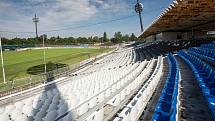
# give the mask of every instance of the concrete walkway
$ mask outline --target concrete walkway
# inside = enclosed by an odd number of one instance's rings
[[[181,74],[181,87],[180,91],[181,109],[180,120],[183,121],[213,121],[213,120],[210,114],[210,110],[209,110],[201,92],[201,91],[198,85],[198,81],[196,80],[195,79],[194,75],[189,67],[185,62],[185,61],[178,56],[175,56],[179,64],[179,66]]]
[[[157,88],[150,101],[151,102],[148,102],[146,109],[145,109],[140,118],[139,121],[150,121],[154,113],[154,111],[155,109],[160,96],[165,83],[166,77],[167,79],[168,71],[168,63],[166,57],[164,60],[163,71],[163,75],[159,83]]]

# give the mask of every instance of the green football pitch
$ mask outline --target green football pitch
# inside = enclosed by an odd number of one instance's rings
[[[27,71],[28,69],[37,65],[40,65],[44,63],[43,58],[43,50],[41,49],[37,49],[39,50],[35,50],[17,51],[7,51],[3,52],[4,60],[4,64],[6,76],[7,81],[8,81],[15,78],[21,78],[27,76],[28,76]],[[93,56],[103,53],[101,52],[106,52],[110,50],[111,49],[99,48],[57,48],[59,49],[54,48],[52,49],[46,49],[46,62],[59,63],[69,65],[75,64],[79,63],[79,62],[89,58],[89,56],[91,57],[95,57]],[[0,83],[3,83],[2,73],[2,69],[0,69]],[[1,63],[0,65],[1,67]]]

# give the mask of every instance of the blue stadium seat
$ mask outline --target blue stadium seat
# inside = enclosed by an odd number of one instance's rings
[[[153,116],[152,119],[154,121],[174,121],[176,120],[177,110],[177,106],[178,90],[179,72],[179,70],[177,62],[173,56],[172,54],[168,54],[168,58],[169,68],[168,76],[166,80],[165,84],[160,97],[157,105]]]
[[[178,52],[179,56],[185,60],[191,68],[194,73],[196,80],[198,80],[199,87],[200,87],[203,93],[204,97],[208,104],[208,106],[211,111],[213,117],[215,120],[215,72],[214,68],[209,65],[198,57],[196,54],[188,52],[183,51],[179,51],[181,52]],[[209,46],[211,47],[214,46],[215,44],[213,44]],[[205,45],[201,47],[208,47]]]
[[[201,45],[202,48],[213,49],[215,49],[215,43],[211,43],[209,44],[205,44]]]
[[[197,57],[198,57],[202,59],[210,62],[215,63],[215,48],[213,49],[198,48],[194,47],[196,48],[190,48],[188,49],[188,53],[190,53],[196,56]]]
[[[168,117],[159,113],[157,113],[153,115],[153,117],[152,121],[165,121],[169,120]]]

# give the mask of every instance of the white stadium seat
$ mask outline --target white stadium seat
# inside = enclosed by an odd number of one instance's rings
[[[134,92],[145,82],[147,77],[152,70],[157,61],[160,63],[161,59],[151,59],[150,61],[144,60],[139,61],[138,57],[144,59],[144,55],[136,53],[134,48],[125,48],[127,49],[122,49],[106,56],[100,61],[97,61],[98,64],[91,65],[84,69],[77,71],[78,76],[66,78],[65,82],[60,83],[55,83],[55,87],[47,89],[38,93],[36,93],[26,98],[20,100],[14,103],[9,104],[4,107],[0,107],[0,118],[2,121],[7,120],[40,121],[52,121],[68,112],[68,114],[61,118],[60,121],[70,121],[70,119],[80,118],[84,114],[95,107],[100,104],[104,101],[108,104],[115,107],[119,105],[123,101],[130,95]],[[161,71],[158,71],[154,76],[151,80],[147,80],[147,88],[139,91],[134,98],[119,114],[114,120],[128,121],[136,116],[142,108],[144,108],[149,98],[153,92],[158,82]],[[101,107],[99,109],[86,116],[86,120],[90,120],[99,121],[103,120],[105,108]],[[155,76],[158,72],[158,76]],[[161,68],[156,68],[157,70]]]

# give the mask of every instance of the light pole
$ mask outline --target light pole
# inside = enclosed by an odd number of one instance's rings
[[[3,79],[5,85],[6,83],[5,71],[4,66],[4,62],[2,49],[2,45],[1,36],[0,39],[0,45],[1,57],[2,69]]]
[[[140,0],[137,0],[137,2],[135,6],[135,10],[137,14],[138,13],[140,21],[141,31],[142,33],[144,29],[143,28],[142,18],[141,13],[143,10],[143,4],[138,1]]]
[[[35,24],[35,27],[36,31],[35,29],[36,34],[36,38],[38,41],[38,35],[37,24],[39,21],[39,17],[37,17],[36,13],[33,19],[32,19]]]

